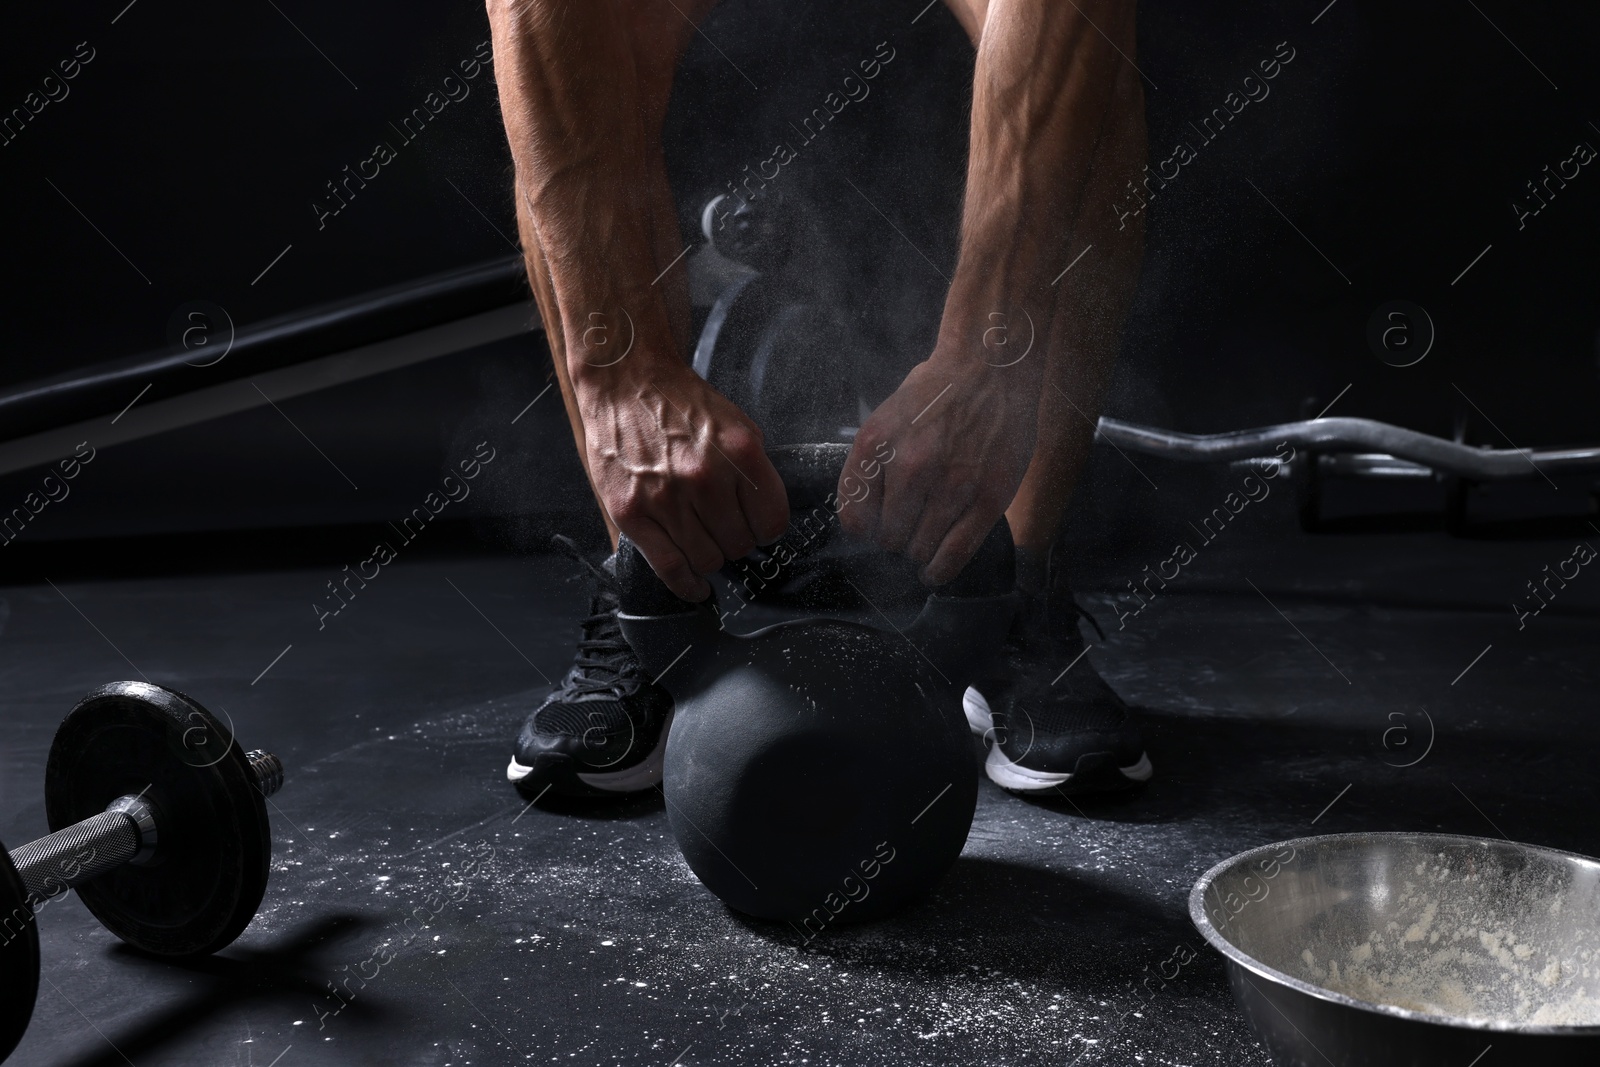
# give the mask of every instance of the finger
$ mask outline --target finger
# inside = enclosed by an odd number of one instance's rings
[[[743,510],[735,484],[723,480],[696,494],[692,501],[695,514],[703,528],[707,531],[723,558],[730,561],[742,558],[754,549],[756,541]]]
[[[688,559],[665,529],[653,520],[643,519],[631,524],[622,530],[641,551],[652,568],[666,586],[679,598],[693,602],[703,601],[711,595],[711,586],[695,572]]]
[[[737,500],[745,522],[756,543],[763,546],[772,544],[784,535],[790,521],[790,511],[785,487],[780,476],[764,451],[757,445],[746,461],[736,463],[741,475],[735,484]]]
[[[716,541],[702,521],[692,501],[686,497],[678,501],[676,511],[661,524],[697,575],[709,575],[719,570],[726,560]]]
[[[932,560],[923,570],[922,579],[925,584],[936,587],[946,584],[958,576],[976,554],[998,518],[998,514],[990,514],[987,509],[969,507],[945,536]]]
[[[931,492],[926,499],[922,514],[915,531],[908,541],[906,554],[916,562],[925,566],[932,561],[944,539],[970,506],[974,491],[970,483],[962,489]]]
[[[908,462],[888,468],[884,477],[878,529],[874,540],[887,551],[898,553],[904,552],[922,517],[934,473],[932,469]]]
[[[878,468],[872,462],[874,448],[869,448],[867,438],[859,433],[853,444],[836,488],[838,516],[841,525],[849,534],[868,540],[875,538],[881,520],[882,492],[873,492],[864,482],[859,472]]]

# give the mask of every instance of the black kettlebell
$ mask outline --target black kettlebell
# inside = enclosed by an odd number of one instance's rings
[[[974,814],[978,786],[974,753],[960,699],[965,686],[997,655],[1015,611],[1013,547],[1003,518],[959,579],[929,594],[918,618],[902,631],[886,631],[855,622],[820,617],[786,621],[743,636],[724,630],[714,599],[695,606],[678,599],[660,581],[636,547],[624,537],[618,555],[622,631],[647,670],[674,696],[676,709],[665,755],[664,789],[670,826],[688,864],[706,886],[732,908],[759,918],[788,920],[809,938],[828,925],[879,918],[932,887],[962,851]],[[833,492],[848,454],[848,445],[795,445],[769,453],[788,490],[792,523],[773,558],[802,557],[839,531]]]

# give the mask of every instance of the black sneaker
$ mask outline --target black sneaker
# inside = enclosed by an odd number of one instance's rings
[[[583,556],[571,540],[557,536],[555,543],[587,569],[595,585],[573,665],[562,681],[527,718],[518,736],[506,776],[522,790],[541,796],[546,791],[582,796],[637,792],[661,783],[665,747],[673,712],[672,697],[650,681],[622,635],[616,617],[619,593],[612,556],[598,566]]]
[[[1092,667],[1078,623],[1084,617],[1099,631],[1098,624],[1076,604],[1071,592],[1052,567],[1044,594],[1026,597],[1004,649],[1007,676],[966,689],[963,702],[971,730],[992,742],[984,767],[991,780],[1007,790],[1025,794],[1098,792],[1130,788],[1152,777],[1152,766],[1129,708]]]

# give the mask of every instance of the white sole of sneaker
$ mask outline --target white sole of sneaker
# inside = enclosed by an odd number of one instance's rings
[[[639,764],[614,772],[579,773],[575,776],[584,784],[603,791],[623,793],[636,792],[655,787],[662,781],[665,749],[675,710],[663,726],[660,738],[653,751]],[[513,757],[508,763],[506,774],[508,781],[514,784],[523,781],[534,769],[521,764]]]
[[[613,772],[578,773],[577,778],[586,785],[603,791],[623,793],[636,792],[655,787],[662,782],[665,751],[675,711],[669,716],[661,731],[657,744],[644,760],[628,768]]]
[[[992,781],[1008,791],[1027,794],[1051,792],[1070,783],[1075,775],[1071,773],[1047,772],[1030,769],[1014,763],[997,747],[990,748],[985,764],[985,772]],[[1118,768],[1119,772],[1131,782],[1146,782],[1153,776],[1153,766],[1147,754],[1141,753],[1139,760],[1131,766]]]
[[[972,734],[987,735],[993,726],[991,709],[985,697],[976,688],[968,687],[963,694],[963,708]]]
[[[506,772],[507,780],[514,784],[520,782],[532,773],[533,768],[522,765],[513,757],[509,762]]]
[[[1021,793],[1043,793],[1052,791],[1072,781],[1073,773],[1047,772],[1030,769],[1015,763],[1007,757],[997,744],[989,748],[984,771],[993,782],[1009,791]],[[987,701],[979,691],[970,687],[963,694],[963,708],[972,733],[987,736],[993,728],[992,712]],[[1153,775],[1153,767],[1147,753],[1141,753],[1139,760],[1130,766],[1118,768],[1119,772],[1131,782],[1149,781]]]

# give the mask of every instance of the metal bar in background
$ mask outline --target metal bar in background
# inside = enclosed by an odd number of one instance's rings
[[[1352,472],[1381,476],[1417,476],[1403,465],[1407,461],[1435,472],[1480,481],[1527,479],[1550,473],[1600,471],[1600,445],[1558,449],[1498,449],[1478,448],[1374,420],[1343,417],[1323,418],[1218,434],[1198,435],[1152,428],[1103,417],[1098,422],[1096,436],[1120,448],[1189,462],[1221,462],[1254,459],[1273,460],[1275,450],[1284,444],[1314,452],[1363,454],[1347,462]]]
[[[229,340],[226,357],[212,364],[196,365],[196,352],[170,348],[98,362],[47,378],[0,388],[0,439],[17,439],[103,416],[116,416],[137,395],[140,406],[225,383],[245,380],[338,353],[355,350],[506,308],[531,308],[521,258],[508,256],[238,327]]]
[[[105,415],[0,443],[0,475],[41,465],[71,454],[78,443],[86,441],[97,449],[197,423],[400,368],[534,330],[531,306],[516,304],[240,380],[230,381],[155,401],[141,401],[113,419]]]

